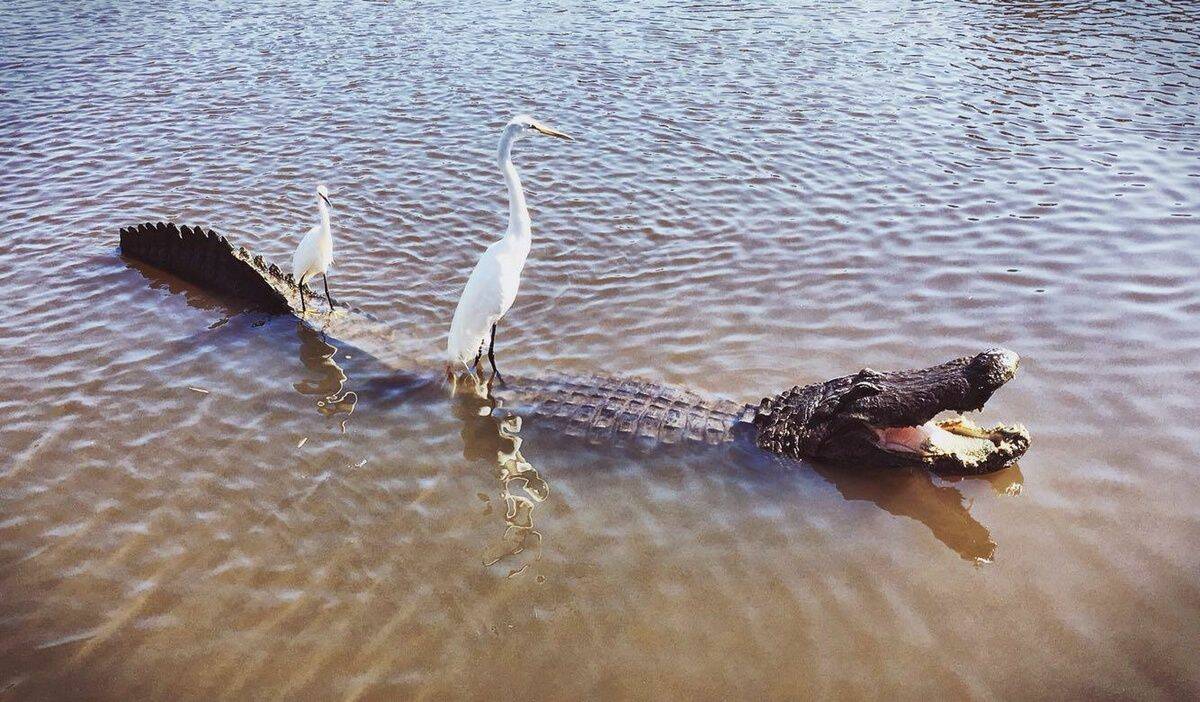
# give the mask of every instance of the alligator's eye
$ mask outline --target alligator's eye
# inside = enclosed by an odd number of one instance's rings
[[[877,384],[868,380],[856,380],[846,393],[846,401],[850,401],[879,394],[883,389]]]

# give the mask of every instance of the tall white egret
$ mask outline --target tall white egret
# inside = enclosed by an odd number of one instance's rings
[[[301,290],[305,279],[319,274],[323,276],[324,288],[331,312],[334,305],[329,293],[327,272],[332,262],[332,237],[331,233],[328,192],[324,185],[317,185],[317,205],[320,219],[319,223],[308,231],[299,244],[293,256],[293,274]],[[303,292],[301,293],[302,313],[307,312]]]
[[[518,115],[504,127],[499,143],[498,160],[509,194],[509,225],[504,237],[488,247],[470,275],[454,313],[447,344],[447,373],[453,373],[457,363],[469,370],[479,362],[486,343],[493,374],[502,380],[496,367],[494,356],[495,333],[498,323],[513,304],[518,291],[521,273],[531,247],[531,221],[518,173],[511,159],[512,144],[525,135],[534,132],[568,140],[572,139],[563,133],[546,126],[526,115]]]

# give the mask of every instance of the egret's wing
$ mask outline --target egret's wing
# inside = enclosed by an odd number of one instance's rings
[[[503,314],[502,302],[504,295],[504,287],[502,279],[503,270],[498,257],[490,247],[485,253],[472,271],[464,290],[463,299],[471,299],[476,301],[475,308],[487,313],[488,316]]]
[[[307,232],[301,240],[293,256],[293,275],[298,282],[301,277],[312,272],[319,260],[319,249],[320,225],[315,225]]]
[[[298,252],[304,250],[310,249],[315,251],[316,245],[320,235],[320,225],[313,225],[303,237],[297,249]]]
[[[456,308],[451,326],[447,349],[452,360],[470,361],[476,354],[489,333],[491,326],[505,311],[504,289],[501,279],[502,267],[494,248],[490,246],[472,271]]]

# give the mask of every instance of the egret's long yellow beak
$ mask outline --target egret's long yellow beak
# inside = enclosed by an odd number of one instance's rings
[[[536,131],[546,135],[563,139],[573,142],[573,138],[566,134],[553,129],[541,124],[535,123],[531,125]]]

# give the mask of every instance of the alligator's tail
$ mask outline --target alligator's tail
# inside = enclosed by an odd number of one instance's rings
[[[207,289],[237,297],[270,312],[290,312],[298,307],[301,291],[295,284],[291,273],[285,274],[274,264],[267,265],[261,256],[251,256],[244,247],[234,248],[227,239],[210,230],[161,222],[141,224],[120,230],[120,247],[123,254],[172,274]],[[316,297],[306,286],[304,293]]]
[[[368,313],[347,306],[335,299],[337,314],[324,308],[326,295],[315,292],[306,285],[297,286],[292,275],[250,253],[243,247],[235,247],[224,237],[211,230],[159,222],[141,224],[120,230],[120,247],[122,254],[190,282],[214,294],[238,299],[264,312],[293,314],[309,327],[343,340],[369,353],[382,362],[400,369],[413,369],[413,346],[398,343],[390,328]],[[301,294],[306,296],[309,315],[302,314]]]

